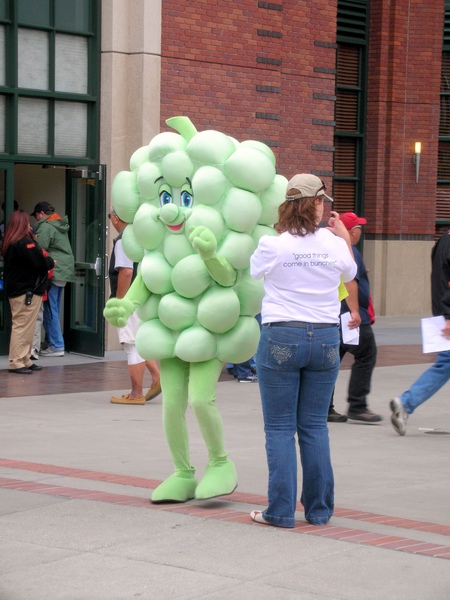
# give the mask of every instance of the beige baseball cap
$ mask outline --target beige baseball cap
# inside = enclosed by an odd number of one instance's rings
[[[313,198],[324,195],[327,200],[332,202],[332,198],[331,198],[325,194],[326,184],[318,177],[312,174],[297,174],[287,183],[287,191],[295,190],[299,193],[292,195],[286,195],[286,200],[289,201],[304,198]]]

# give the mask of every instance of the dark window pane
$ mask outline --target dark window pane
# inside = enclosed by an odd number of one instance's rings
[[[443,184],[439,184],[437,188],[436,199],[436,219],[441,220],[446,219],[450,219],[450,186]]]
[[[441,91],[442,93],[446,92],[450,92],[450,53],[444,52],[442,56],[441,80]]]
[[[441,95],[440,108],[440,115],[439,136],[450,136],[450,96],[445,96]]]
[[[360,59],[359,48],[356,46],[352,46],[342,44],[338,46],[337,57],[337,86],[344,86],[359,87],[359,57]]]
[[[55,25],[56,29],[88,33],[91,29],[90,24],[90,0],[72,0],[69,2],[66,0],[55,0]]]
[[[20,24],[26,24],[36,26],[50,26],[50,13],[49,0],[18,0],[17,4],[18,16],[18,20]]]
[[[0,19],[4,19],[8,18],[6,2],[6,0],[0,0]]]
[[[437,176],[438,180],[450,180],[450,142],[440,142],[438,149],[438,169]]]
[[[356,191],[355,193],[356,187],[355,182],[347,181],[341,181],[335,180],[333,189],[334,209],[338,212],[354,212],[356,206],[355,201]]]
[[[358,132],[358,92],[338,90],[336,96],[336,114],[335,118],[336,122],[336,132]]]
[[[334,171],[336,177],[356,177],[356,148],[357,140],[353,139],[337,138],[335,140]]]

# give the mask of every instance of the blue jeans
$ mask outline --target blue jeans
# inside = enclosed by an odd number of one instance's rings
[[[274,325],[263,325],[256,360],[265,426],[267,460],[269,472],[268,495],[268,507],[263,513],[264,519],[275,526],[294,527],[297,496],[297,455],[295,437],[297,432],[303,474],[301,501],[304,507],[306,520],[314,525],[325,525],[331,517],[334,509],[334,480],[330,454],[327,420],[329,402],[339,371],[339,328],[333,325],[319,327],[309,324],[303,328],[286,327]]]
[[[45,339],[52,348],[60,350],[60,349],[64,349],[64,342],[60,326],[60,313],[63,288],[54,284],[53,283],[48,291],[48,299],[43,303],[44,307],[43,322],[45,333]]]
[[[399,397],[407,413],[412,414],[416,408],[427,400],[437,392],[450,378],[450,351],[445,351],[438,353],[436,362],[430,367],[415,381],[411,387]]]
[[[239,379],[243,379],[245,378],[253,375],[252,370],[252,359],[249,360],[242,363],[239,363],[234,365],[234,372],[235,376]]]

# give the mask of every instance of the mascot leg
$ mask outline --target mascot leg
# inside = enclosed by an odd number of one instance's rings
[[[161,383],[163,394],[163,426],[175,468],[175,472],[154,490],[151,499],[152,503],[171,502],[185,502],[195,497],[197,482],[194,476],[196,470],[190,464],[189,441],[185,415],[188,399],[189,364],[177,358],[160,360]]]
[[[189,401],[194,412],[209,453],[209,461],[202,479],[198,485],[195,494],[195,499],[205,499],[232,493],[237,488],[237,475],[235,465],[229,458],[224,449],[223,430],[222,420],[215,401],[217,383],[224,364],[216,359],[208,361],[199,363],[191,363],[190,367],[189,388]]]

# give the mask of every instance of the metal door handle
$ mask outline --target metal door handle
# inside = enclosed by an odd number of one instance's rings
[[[97,257],[95,262],[94,265],[93,264],[97,276],[100,277],[102,272],[102,259],[99,257]]]

